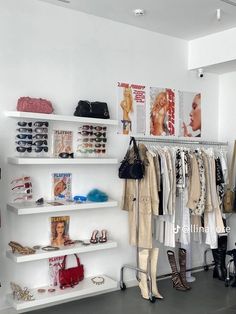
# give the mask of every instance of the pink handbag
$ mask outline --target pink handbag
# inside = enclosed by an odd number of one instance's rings
[[[42,113],[47,114],[51,114],[54,110],[51,102],[45,99],[37,98],[25,97],[21,97],[18,99],[17,106],[17,111],[29,112]]]

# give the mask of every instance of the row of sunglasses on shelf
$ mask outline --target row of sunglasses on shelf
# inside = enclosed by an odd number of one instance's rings
[[[106,153],[106,147],[107,139],[106,135],[107,127],[105,126],[84,125],[79,128],[77,143],[78,141],[76,152],[80,155],[89,155],[93,156],[94,154],[97,155],[102,155]]]
[[[49,123],[44,121],[29,122],[19,121],[17,123],[17,127],[16,132],[17,130],[15,145],[16,143],[16,151],[20,153],[41,153],[48,152],[48,131]]]

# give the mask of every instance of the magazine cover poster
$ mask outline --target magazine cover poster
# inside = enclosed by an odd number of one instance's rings
[[[51,245],[57,247],[63,246],[65,242],[65,241],[69,240],[69,227],[70,217],[68,216],[59,216],[57,217],[51,217]]]
[[[127,135],[134,134],[140,134],[144,135],[146,127],[146,90],[145,86],[133,84],[118,82],[118,122],[119,120],[118,133],[121,134]]]
[[[53,130],[53,156],[55,157],[59,157],[59,154],[62,153],[67,153],[71,154],[73,151],[73,133],[72,131],[60,130]]]
[[[197,93],[191,92],[179,91],[179,136],[184,137],[201,137],[201,129],[202,125],[201,120],[201,93],[195,92]]]
[[[60,285],[59,280],[59,270],[61,267],[59,266],[61,266],[64,259],[64,256],[59,256],[55,257],[49,258],[49,270],[50,286],[58,286]]]
[[[71,200],[72,198],[72,188],[71,190],[72,182],[72,174],[70,173],[53,173],[52,176],[53,185],[52,192],[54,200]]]
[[[175,136],[175,92],[173,89],[163,88],[151,87],[150,90],[150,134],[156,136]]]

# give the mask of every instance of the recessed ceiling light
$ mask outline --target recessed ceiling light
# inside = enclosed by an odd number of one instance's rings
[[[133,11],[135,16],[144,16],[145,15],[145,11],[142,9],[136,9],[134,10]]]
[[[62,2],[68,4],[70,3],[70,0],[58,0],[56,1]]]

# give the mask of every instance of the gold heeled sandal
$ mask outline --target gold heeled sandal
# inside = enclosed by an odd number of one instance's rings
[[[24,247],[20,244],[14,241],[10,241],[8,245],[11,247],[13,253],[17,252],[18,253],[23,255],[34,254],[35,254],[36,250],[33,249],[29,247]]]

